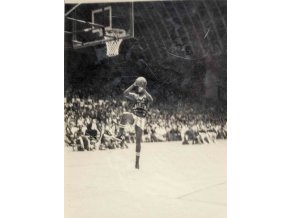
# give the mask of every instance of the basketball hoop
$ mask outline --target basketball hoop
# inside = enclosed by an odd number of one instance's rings
[[[123,40],[119,38],[127,36],[126,35],[126,31],[123,29],[116,29],[118,28],[110,29],[112,28],[104,30],[106,33],[104,37],[106,41],[107,55],[109,57],[111,57],[119,55],[119,49],[120,45]]]

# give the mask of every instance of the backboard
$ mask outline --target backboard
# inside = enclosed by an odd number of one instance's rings
[[[66,44],[70,44],[70,47],[77,49],[91,46],[95,46],[101,44],[106,44],[106,42],[111,41],[117,39],[108,34],[112,29],[119,29],[123,31],[123,35],[115,36],[119,39],[126,39],[134,37],[134,7],[133,2],[100,2],[98,3],[72,4],[65,4],[65,38]]]

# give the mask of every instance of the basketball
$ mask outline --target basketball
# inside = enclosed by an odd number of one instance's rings
[[[135,82],[136,85],[140,87],[145,88],[147,84],[147,80],[143,77],[138,77]]]

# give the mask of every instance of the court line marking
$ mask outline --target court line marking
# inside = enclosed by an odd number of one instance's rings
[[[225,203],[214,202],[210,201],[206,201],[194,199],[180,199],[182,200],[194,202],[198,202],[203,203],[216,205],[223,206],[227,206],[227,204]]]
[[[207,190],[207,189],[215,187],[221,185],[226,184],[226,182],[227,181],[215,184],[202,188],[195,190],[186,194],[182,195],[178,197],[177,198],[177,199],[181,199],[192,194],[205,190]]]

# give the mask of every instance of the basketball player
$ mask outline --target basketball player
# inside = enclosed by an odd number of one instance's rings
[[[124,113],[120,120],[120,128],[117,137],[118,138],[122,139],[121,147],[124,143],[124,129],[127,124],[135,125],[136,141],[136,155],[135,168],[139,170],[139,162],[141,147],[141,143],[142,135],[145,125],[145,118],[147,114],[149,105],[153,102],[153,98],[146,90],[147,80],[143,77],[138,77],[134,83],[128,88],[124,92],[125,97],[132,103],[131,112],[133,113]]]

